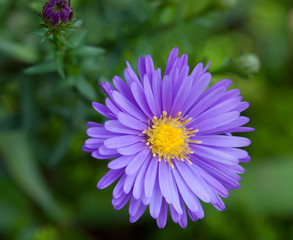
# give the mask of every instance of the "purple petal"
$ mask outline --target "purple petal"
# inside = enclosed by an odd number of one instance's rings
[[[121,156],[118,158],[113,160],[108,164],[108,168],[111,169],[118,169],[126,167],[131,160],[132,158],[132,156]]]
[[[119,210],[125,206],[130,199],[132,195],[131,193],[127,194],[124,194],[120,197],[118,199],[114,198],[112,200],[112,204],[115,210]]]
[[[175,209],[171,203],[169,206],[169,207],[171,215],[173,222],[178,223],[180,220],[181,216],[182,215],[178,213]]]
[[[139,79],[138,78],[136,74],[133,70],[129,64],[129,67],[126,68],[124,72],[124,75],[127,82],[129,86],[130,86],[132,82],[136,82],[137,84],[141,84]]]
[[[134,182],[135,182],[137,175],[137,171],[136,174],[130,175],[132,176],[126,175],[126,176],[123,188],[124,193],[128,194],[131,191],[132,196],[133,195],[131,190],[132,190]],[[139,166],[139,168],[138,171],[140,168]]]
[[[194,155],[203,157],[204,158],[229,165],[238,164],[239,160],[232,155],[226,153],[222,151],[215,149],[217,148],[203,146],[199,145],[191,144],[190,145],[191,150],[194,152]]]
[[[147,119],[144,113],[135,105],[131,102],[124,96],[118,92],[116,91],[115,90],[112,94],[112,96],[118,106],[120,106],[123,110],[131,115],[136,118],[142,121],[147,123]]]
[[[129,128],[122,124],[117,120],[109,120],[104,123],[105,129],[106,129],[111,132],[123,134],[130,134],[137,135],[141,134],[141,131],[139,131]]]
[[[238,97],[234,98],[232,98],[222,102],[215,106],[206,110],[205,112],[201,113],[199,117],[197,117],[196,121],[200,122],[201,120],[212,118],[222,114],[230,111],[236,108],[236,106],[240,103],[241,99]]]
[[[178,49],[176,46],[175,48],[173,48],[168,58],[167,64],[166,66],[165,75],[168,75],[170,72],[176,59],[177,59],[179,50]]]
[[[172,111],[172,115],[174,115],[179,114],[177,113],[181,111],[183,105],[190,94],[191,90],[192,90],[191,85],[192,87],[192,78],[193,77],[189,76],[182,81],[179,87],[179,89],[177,93],[173,102]]]
[[[85,146],[90,149],[98,149],[103,143],[105,139],[89,138],[91,139],[87,139],[85,142]]]
[[[125,181],[127,175],[124,174],[120,179],[116,185],[113,190],[113,198],[119,199],[121,196],[125,195],[125,191],[124,193],[123,188]]]
[[[146,73],[150,80],[151,82],[152,78],[152,75],[154,71],[154,65],[152,59],[150,55],[147,55],[145,59],[145,67]]]
[[[132,197],[129,204],[129,214],[132,216],[136,214],[141,204],[141,200],[139,198],[138,200],[133,197]]]
[[[90,127],[87,131],[87,135],[91,137],[98,138],[105,138],[114,137],[118,136],[118,135],[111,132],[107,130],[103,127]]]
[[[232,122],[238,118],[239,116],[239,112],[234,111],[232,112],[225,113],[223,114],[218,116],[211,119],[206,120],[199,123],[195,123],[191,122],[188,126],[191,126],[199,130],[197,134],[201,134],[199,135],[205,134],[209,131],[225,125]]]
[[[153,115],[159,117],[160,115],[159,111],[158,111],[157,107],[152,90],[150,84],[149,80],[147,76],[148,75],[145,75],[143,81],[144,90],[146,98],[146,100],[151,111]]]
[[[148,129],[148,125],[145,123],[135,118],[130,115],[120,112],[118,115],[118,119],[120,123],[121,123],[125,126],[130,128],[142,131],[146,129]]]
[[[251,141],[248,139],[244,137],[231,136],[217,135],[208,135],[206,136],[196,136],[192,138],[192,140],[201,141],[201,145],[215,146],[224,147],[244,147],[250,145]]]
[[[194,83],[192,87],[192,94],[189,95],[186,101],[186,105],[182,108],[182,112],[184,116],[185,115],[188,114],[189,110],[190,109],[195,105],[196,101],[198,101],[199,98],[202,93],[208,85],[211,79],[211,75],[208,73],[206,74],[205,74],[198,80],[197,81],[193,81]]]
[[[174,178],[178,187],[178,189],[183,199],[188,207],[191,211],[196,212],[198,209],[199,208],[196,201],[197,197],[196,196],[187,185],[183,179],[182,178],[177,169],[177,168],[174,167],[172,170]]]
[[[145,192],[145,196],[149,198],[151,198],[153,194],[154,188],[155,183],[157,175],[158,161],[158,159],[156,158],[152,158],[151,160],[148,168],[146,174],[144,186]]]
[[[134,184],[133,191],[133,197],[137,199],[140,199],[144,190],[144,183],[146,172],[149,166],[151,158],[152,158],[151,155],[148,155],[148,157],[144,163],[139,171]]]
[[[124,169],[113,170],[111,169],[101,178],[97,185],[97,188],[102,189],[103,189],[107,187],[117,180],[117,179],[121,177],[124,172]]]
[[[161,73],[161,69],[156,69],[153,75],[152,89],[153,93],[153,94],[157,108],[158,112],[161,113],[162,111],[162,103],[161,99],[162,85]]]
[[[144,79],[143,78],[146,73],[145,60],[145,59],[144,57],[140,57],[138,61],[138,70],[140,78],[140,79]]]
[[[180,206],[179,198],[177,190],[177,188],[174,184],[173,176],[172,175],[171,168],[168,162],[163,161],[159,161],[159,184],[162,194],[165,198],[167,202],[167,203],[172,204],[176,210],[179,214],[182,214],[182,210]]]
[[[169,76],[165,76],[163,79],[162,88],[162,103],[163,111],[167,111],[165,112],[169,113],[172,111],[170,111],[172,104],[172,81],[170,77]]]
[[[189,68],[188,64],[187,66],[186,64],[182,69],[180,68],[177,69],[181,69],[181,70],[178,75],[178,78],[174,79],[175,81],[173,83],[174,87],[173,88],[173,95],[176,96],[180,87],[187,77],[193,82],[193,78],[190,76],[188,76]]]
[[[143,205],[145,204],[141,203],[138,209],[138,210],[135,215],[131,216],[130,215],[130,220],[128,220],[132,223],[136,222],[142,215],[144,213],[147,206],[148,205]]]
[[[128,85],[119,77],[118,76],[114,76],[113,81],[113,83],[115,87],[118,91],[119,92],[124,96],[129,99],[133,99],[133,97],[130,90]]]
[[[108,139],[104,141],[104,145],[108,148],[119,148],[131,145],[138,142],[142,141],[144,139],[140,136],[130,135],[124,135],[120,136],[109,138]]]
[[[168,205],[166,202],[166,201],[163,200],[162,203],[160,213],[157,219],[157,223],[158,227],[162,229],[163,228],[165,227],[167,221]]]
[[[217,134],[224,133],[233,132],[234,129],[234,132],[242,131],[242,128],[238,128],[248,122],[249,122],[249,118],[241,116],[240,116],[231,122],[227,122],[221,126],[219,126],[215,128],[210,129],[205,131],[204,134]],[[251,128],[246,129],[245,127],[243,130],[243,131],[248,130]]]
[[[110,119],[115,119],[115,117],[111,111],[104,105],[96,102],[93,102],[92,104],[95,110],[104,116]]]
[[[97,159],[108,159],[115,158],[120,156],[120,154],[114,154],[106,155],[100,154],[99,150],[92,152],[91,156]]]
[[[103,127],[103,125],[95,122],[88,121],[86,124],[88,127]]]
[[[107,108],[108,106],[109,111],[111,111],[115,117],[115,120],[117,115],[117,114],[122,111],[122,110],[118,108],[112,100],[108,98],[106,98],[105,101]]]
[[[183,214],[182,214],[180,219],[179,224],[182,228],[186,228],[187,226],[187,217],[185,205],[183,201],[181,199],[181,207],[183,210]]]
[[[210,202],[210,197],[206,190],[207,189],[204,189],[202,185],[198,180],[190,168],[192,166],[188,166],[185,162],[178,161],[174,161],[179,173],[184,180],[187,185],[202,201],[206,202]]]
[[[116,149],[118,150],[116,151],[122,155],[131,155],[136,154],[136,153],[141,151],[147,147],[145,143],[146,142],[141,141],[139,142],[138,142],[128,146]]]
[[[145,94],[142,88],[137,85],[136,83],[132,83],[131,86],[131,90],[136,102],[140,108],[145,114],[149,119],[152,119],[153,115],[149,107],[146,99]]]
[[[159,215],[161,211],[162,199],[162,195],[159,186],[158,181],[156,181],[154,186],[153,193],[151,198],[150,205],[149,207],[151,216],[156,219]]]
[[[191,74],[195,80],[198,80],[198,78],[203,68],[203,64],[202,63],[198,63],[193,70]]]
[[[118,154],[117,150],[115,149],[110,149],[106,147],[104,146],[106,145],[103,145],[98,149],[100,154],[103,155],[107,156],[111,155],[115,155]]]
[[[145,160],[148,159],[148,155],[150,154],[150,150],[148,149],[144,149],[146,150],[143,150],[134,156],[134,157],[130,162],[126,168],[125,171],[126,174],[130,176],[136,174],[141,167]]]
[[[219,88],[209,94],[195,105],[189,112],[188,115],[193,118],[195,118],[201,114],[203,112],[215,102],[221,97],[225,90],[226,89],[222,87],[220,88]]]

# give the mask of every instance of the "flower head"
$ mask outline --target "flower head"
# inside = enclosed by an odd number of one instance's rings
[[[223,80],[206,89],[211,79],[211,74],[207,72],[208,65],[204,69],[202,63],[198,64],[190,74],[186,54],[178,58],[178,48],[174,48],[170,54],[163,79],[161,75],[161,69],[154,69],[152,58],[148,55],[139,59],[138,64],[139,78],[135,73],[128,62],[125,71],[126,83],[119,77],[115,76],[113,80],[115,88],[106,82],[100,86],[108,96],[105,101],[106,105],[94,102],[93,106],[95,110],[109,119],[103,125],[89,121],[87,133],[91,138],[85,141],[83,150],[92,153],[93,158],[102,159],[114,159],[108,163],[109,172],[99,181],[97,188],[102,189],[118,180],[113,192],[113,198],[112,203],[115,209],[121,209],[129,201],[130,222],[134,222],[138,220],[148,205],[151,216],[157,220],[157,225],[161,228],[165,227],[169,208],[173,221],[180,224],[184,229],[187,225],[187,215],[194,221],[205,216],[200,201],[210,203],[217,209],[224,210],[225,206],[221,197],[228,197],[228,191],[240,187],[238,174],[243,173],[244,169],[238,163],[250,161],[249,153],[239,148],[250,145],[250,140],[243,137],[232,136],[232,133],[252,131],[254,128],[242,127],[250,120],[246,117],[240,116],[241,112],[248,108],[249,104],[243,101],[238,89],[226,90],[233,83],[229,80]]]
[[[58,23],[63,24],[70,22],[72,18],[73,14],[72,10],[70,7],[70,0],[68,2],[64,0],[48,0],[44,6],[43,7],[42,16],[42,20],[49,25],[53,27]]]

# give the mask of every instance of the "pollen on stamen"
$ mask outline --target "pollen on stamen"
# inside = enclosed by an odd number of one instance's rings
[[[192,118],[182,117],[180,111],[175,118],[170,117],[172,116],[167,117],[167,112],[163,111],[160,118],[154,117],[149,123],[150,127],[142,132],[147,137],[143,140],[146,141],[146,145],[152,150],[153,157],[158,156],[158,161],[161,161],[162,158],[169,163],[172,168],[174,167],[172,161],[175,159],[188,162],[192,164],[190,160],[188,155],[193,153],[190,149],[189,142],[198,143],[202,142],[188,139],[193,136],[194,136],[198,129],[194,130],[191,128],[186,129],[185,125],[192,120]]]

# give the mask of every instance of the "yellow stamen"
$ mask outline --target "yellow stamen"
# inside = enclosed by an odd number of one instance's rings
[[[186,119],[181,117],[181,113],[180,111],[174,119],[170,115],[167,119],[167,112],[163,110],[161,117],[158,119],[157,117],[153,117],[152,121],[152,125],[147,129],[142,132],[146,137],[146,145],[148,145],[152,151],[154,157],[158,156],[158,160],[161,161],[162,158],[169,163],[173,169],[174,166],[171,160],[175,159],[183,161],[185,160],[192,164],[190,160],[188,155],[193,153],[190,149],[188,144],[189,142],[196,143],[201,143],[201,141],[196,141],[188,139],[196,134],[193,134],[199,131],[197,130],[187,129],[183,126],[192,120],[191,118]]]

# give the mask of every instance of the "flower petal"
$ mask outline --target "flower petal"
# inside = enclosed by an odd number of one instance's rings
[[[189,209],[194,212],[198,211],[198,207],[199,208],[196,201],[197,196],[194,194],[185,182],[179,173],[177,169],[177,168],[173,167],[172,170],[174,178],[178,187],[178,189],[181,195]]]
[[[126,167],[131,160],[133,156],[121,156],[113,160],[108,164],[108,168],[111,169],[118,169]]]
[[[149,166],[146,173],[144,186],[145,192],[145,196],[149,198],[151,198],[153,194],[154,188],[155,183],[157,178],[155,177],[157,177],[158,159],[154,158],[152,158],[150,162]]]
[[[230,165],[238,164],[239,160],[232,155],[226,153],[215,148],[211,147],[202,146],[198,144],[197,145],[193,144],[190,144],[190,147],[192,151],[193,151],[195,156],[200,156],[209,160],[211,160],[222,163]]]
[[[151,216],[156,219],[159,215],[161,211],[162,199],[163,199],[162,196],[159,185],[158,181],[156,181],[154,187],[153,193],[151,198],[150,205],[149,207]]]
[[[134,184],[133,191],[133,197],[136,199],[140,199],[144,190],[144,181],[146,173],[146,171],[148,168],[150,163],[151,157],[151,155],[148,155],[148,157],[144,163],[139,171]]]
[[[224,147],[244,147],[250,145],[251,141],[248,139],[244,137],[231,136],[217,135],[207,135],[205,136],[196,136],[192,138],[192,140],[201,141],[201,145],[215,146]]]
[[[164,199],[162,202],[162,204],[159,215],[157,219],[157,224],[159,228],[164,228],[166,224],[167,220],[168,206],[168,205]]]
[[[138,142],[142,141],[143,139],[142,137],[133,135],[121,135],[123,136],[118,136],[106,139],[104,142],[104,145],[108,148],[119,148],[131,145]]]
[[[130,134],[137,135],[141,134],[141,131],[139,131],[129,128],[122,124],[117,120],[109,120],[104,123],[105,129],[111,132],[123,134]]]
[[[205,190],[201,184],[194,175],[194,173],[190,170],[190,166],[186,166],[188,165],[184,162],[174,161],[175,164],[182,178],[190,189],[203,201],[206,202],[210,202],[211,199],[209,195],[206,190]]]
[[[131,155],[136,154],[136,153],[141,151],[146,148],[146,146],[145,142],[140,141],[140,142],[135,143],[125,147],[118,148],[117,151],[119,153],[122,155]]]
[[[136,174],[141,167],[144,162],[148,157],[149,153],[150,155],[150,151],[149,149],[145,149],[135,155],[133,159],[132,159],[128,165],[125,170],[125,173],[129,176]]]
[[[179,214],[182,214],[182,210],[180,206],[179,198],[177,190],[177,187],[174,185],[173,178],[169,163],[164,161],[160,161],[159,164],[159,184],[162,194],[166,200],[166,202],[173,205],[176,210]]]
[[[124,96],[118,92],[117,91],[113,91],[112,96],[118,106],[120,106],[123,110],[131,115],[136,118],[142,121],[147,123],[147,119],[145,115],[135,104],[130,101]]]
[[[142,131],[148,128],[148,125],[145,123],[135,118],[130,115],[121,112],[118,114],[118,118],[119,122],[128,127],[134,129]]]
[[[124,169],[120,169],[116,170],[111,169],[101,178],[97,185],[97,188],[102,189],[106,188],[107,187],[117,180],[117,179],[121,177],[124,172]]]

